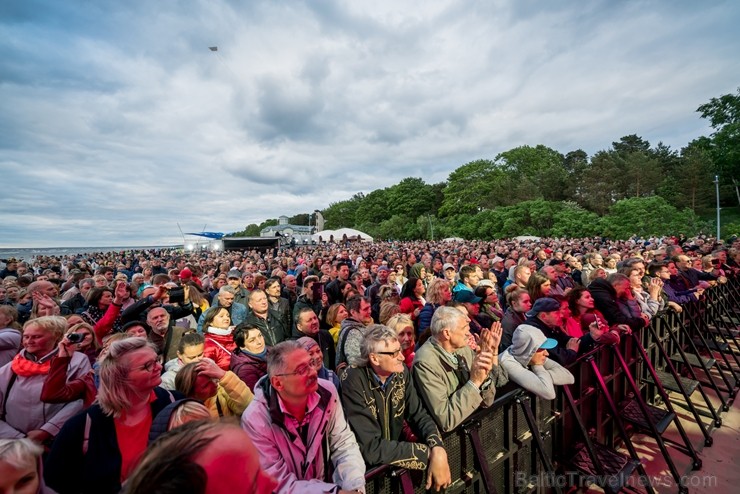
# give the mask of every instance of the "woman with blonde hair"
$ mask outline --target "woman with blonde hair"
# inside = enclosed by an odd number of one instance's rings
[[[0,492],[20,494],[55,494],[45,486],[42,471],[41,456],[44,450],[40,445],[27,438],[18,439],[0,439]]]
[[[415,335],[413,322],[408,314],[398,313],[393,316],[387,321],[386,325],[396,332],[401,348],[406,366],[411,370],[415,354]],[[446,285],[448,284],[443,280],[437,279]]]
[[[452,294],[449,282],[445,279],[435,278],[429,285],[427,292],[426,303],[420,312],[418,319],[418,334],[422,333],[431,326],[431,320],[434,313],[439,307],[448,303],[452,298]]]
[[[75,350],[86,355],[90,361],[91,365],[96,361],[102,347],[98,341],[93,327],[86,323],[82,322],[70,326],[65,335],[80,334],[82,339],[74,342]],[[80,337],[73,337],[75,340]]]
[[[181,397],[178,393],[170,392],[159,387],[162,368],[155,347],[145,339],[134,337],[115,341],[108,350],[100,365],[100,385],[96,402],[85,411],[74,416],[65,423],[54,442],[46,463],[46,479],[50,486],[61,494],[68,493],[117,493],[146,449],[153,418],[170,403]]]
[[[66,420],[83,409],[82,399],[53,404],[41,402],[42,389],[51,368],[51,362],[58,352],[57,347],[67,328],[67,321],[62,316],[47,316],[28,321],[23,327],[22,348],[11,362],[0,368],[0,388],[4,397],[0,402],[0,438],[13,438],[28,437],[41,444],[48,443],[55,437]],[[71,359],[67,373],[67,379],[81,378],[90,371],[90,363],[84,354],[75,352]]]
[[[341,322],[348,317],[349,314],[345,305],[341,303],[332,304],[327,311],[326,322],[330,327],[329,331],[333,338],[336,346],[339,337]]]

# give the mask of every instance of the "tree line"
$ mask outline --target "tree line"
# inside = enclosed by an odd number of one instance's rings
[[[714,176],[720,175],[722,207],[737,208],[740,201],[733,179],[740,177],[740,91],[714,98],[696,110],[715,130],[710,136],[696,138],[678,151],[660,142],[654,146],[638,135],[627,135],[592,156],[580,149],[563,154],[544,145],[522,146],[500,153],[493,159],[480,159],[464,164],[453,171],[445,182],[429,184],[419,177],[408,177],[394,185],[331,204],[322,211],[326,228],[354,227],[378,239],[408,240],[453,237],[488,239],[525,235],[565,237],[606,236],[612,238],[627,238],[635,235],[714,234],[716,226],[702,219],[715,209]],[[258,235],[262,228],[277,224],[276,218],[252,225],[234,235]],[[305,213],[289,218],[290,224],[309,225],[309,214]],[[728,235],[740,233],[740,224],[727,224],[722,231]]]

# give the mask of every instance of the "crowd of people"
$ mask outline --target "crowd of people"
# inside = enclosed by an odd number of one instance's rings
[[[58,258],[4,259],[0,280],[0,492],[44,493],[269,492],[364,492],[366,470],[383,464],[424,471],[428,489],[443,489],[453,481],[442,436],[465,422],[478,409],[492,406],[498,389],[511,382],[545,399],[554,399],[557,386],[574,382],[568,366],[595,346],[617,344],[625,333],[639,331],[663,310],[679,311],[740,271],[740,242],[725,245],[712,239],[671,237],[614,241],[601,238],[439,242],[391,242],[309,245],[270,251],[231,252],[162,250],[111,252]]]

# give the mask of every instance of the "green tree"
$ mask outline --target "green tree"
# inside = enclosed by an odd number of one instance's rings
[[[567,176],[564,189],[564,197],[570,200],[575,200],[582,194],[581,183],[583,176],[589,165],[588,153],[578,148],[577,150],[568,152],[564,158],[563,163]]]
[[[497,206],[506,189],[502,184],[506,177],[506,173],[490,160],[477,160],[461,166],[450,174],[444,192],[444,198],[438,213],[442,216],[449,216],[459,214],[474,214],[480,210]]]
[[[434,203],[435,199],[433,187],[427,184],[420,178],[413,178],[409,177],[404,179],[396,185],[392,186],[387,189],[387,198],[384,206],[386,212],[390,212],[390,215],[399,215],[414,218],[421,214],[429,213],[434,211]]]
[[[621,187],[621,171],[617,153],[611,151],[599,151],[592,158],[590,164],[582,174],[580,193],[576,196],[579,204],[596,213],[602,215],[606,213],[615,201],[622,198]]]
[[[701,112],[701,117],[709,120],[711,127],[716,131],[711,136],[711,154],[715,169],[722,182],[726,184],[731,184],[733,178],[737,179],[740,175],[740,86],[735,94],[726,94],[716,98],[712,98],[709,102],[698,107],[697,112]],[[731,200],[733,191],[731,187],[725,187],[723,197]]]
[[[635,152],[642,152],[647,153],[650,149],[650,143],[634,133],[623,137],[618,141],[612,143],[612,147],[614,151],[623,156]]]
[[[705,212],[712,207],[714,187],[713,182],[713,165],[710,154],[702,145],[691,143],[682,150],[679,164],[674,175],[676,184],[675,201],[671,202],[680,208],[688,208],[697,213]]]
[[[350,199],[330,204],[329,207],[322,211],[325,221],[325,227],[328,229],[336,229],[344,227],[353,227],[356,223],[355,215],[364,198],[364,194],[358,192]]]
[[[620,196],[629,197],[640,197],[652,195],[655,193],[663,178],[660,163],[656,158],[652,158],[649,154],[643,151],[636,151],[627,153],[618,157],[618,167],[623,170],[621,175],[622,180]]]
[[[596,214],[583,208],[574,202],[562,202],[560,207],[555,213],[553,217],[553,225],[549,232],[549,236],[556,237],[567,237],[578,238],[591,237],[599,234],[602,228],[601,218]]]
[[[500,167],[509,174],[508,181],[512,186],[509,190],[508,198],[510,204],[523,200],[530,200],[540,198],[547,200],[559,200],[564,199],[568,174],[564,165],[564,158],[562,154],[544,145],[538,145],[534,147],[524,145],[499,154],[496,160]]]
[[[388,194],[387,189],[376,189],[365,196],[355,213],[354,222],[353,226],[363,224],[377,224],[390,217],[388,209]]]
[[[260,232],[260,227],[256,224],[249,224],[244,230],[237,232],[232,233],[230,236],[240,237],[255,236],[259,236]]]
[[[602,220],[604,234],[609,237],[619,239],[626,239],[636,235],[644,237],[655,235],[673,235],[681,233],[692,236],[707,228],[706,224],[701,221],[698,216],[688,209],[680,211],[659,196],[635,197],[621,200],[614,204],[607,215]]]
[[[289,218],[288,223],[294,225],[298,225],[307,226],[309,225],[310,215],[309,213],[301,213],[296,215]]]

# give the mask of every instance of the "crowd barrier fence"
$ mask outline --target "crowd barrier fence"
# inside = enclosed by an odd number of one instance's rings
[[[596,483],[607,492],[626,490],[656,493],[629,438],[637,430],[655,439],[680,492],[689,492],[672,457],[677,454],[687,454],[695,470],[702,466],[694,444],[690,442],[675,406],[686,409],[700,429],[705,446],[712,446],[711,432],[722,423],[720,413],[729,409],[740,382],[740,348],[737,329],[740,325],[740,278],[736,277],[708,291],[703,299],[684,307],[683,313],[664,312],[653,318],[650,326],[630,336],[624,335],[619,345],[601,346],[582,356],[569,368],[576,378],[573,385],[561,387],[555,401],[541,400],[511,383],[497,391],[497,398],[491,408],[477,410],[463,425],[443,436],[454,483],[445,492],[452,493],[561,493],[574,486]],[[384,466],[367,470],[367,494],[408,494],[425,492],[425,472]],[[670,441],[661,436],[672,423],[679,432],[680,440]]]

